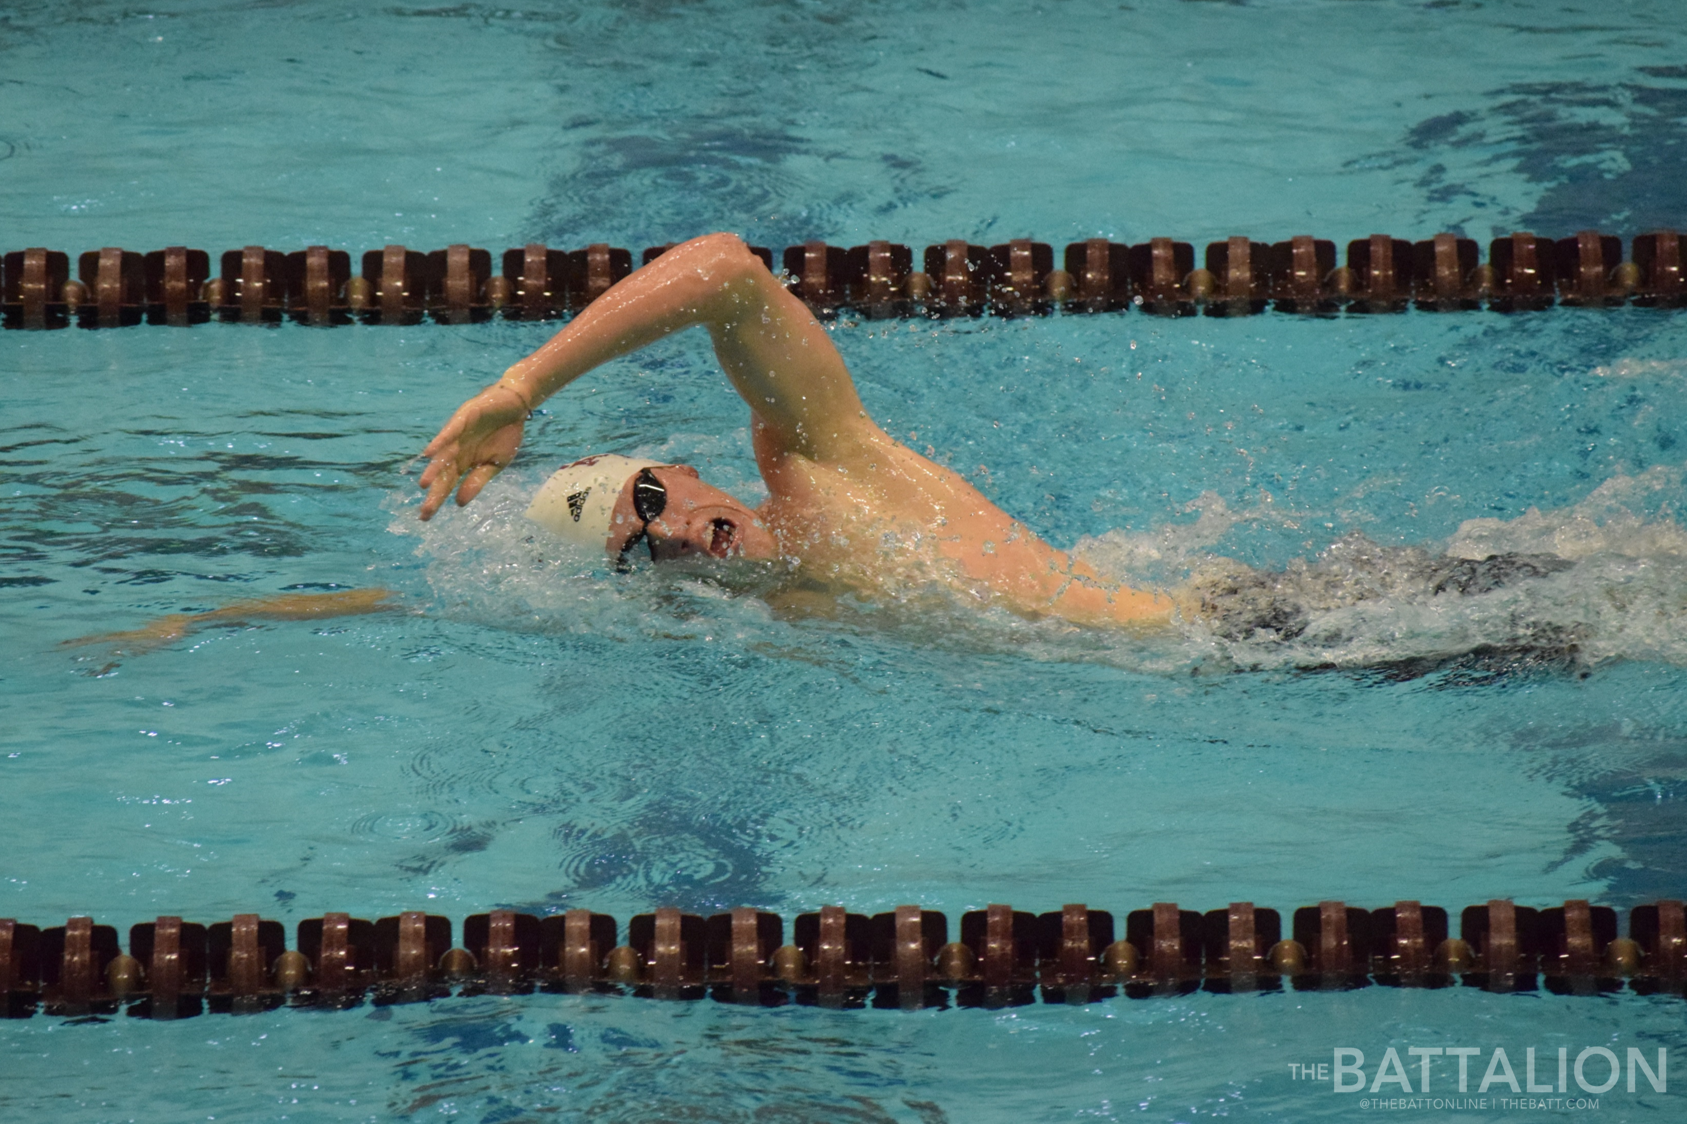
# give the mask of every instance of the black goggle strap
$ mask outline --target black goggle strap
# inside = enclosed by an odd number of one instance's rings
[[[618,572],[629,572],[631,568],[629,554],[642,539],[650,550],[652,560],[655,560],[654,549],[645,530],[642,530],[625,544],[618,555],[614,564],[614,569]]]

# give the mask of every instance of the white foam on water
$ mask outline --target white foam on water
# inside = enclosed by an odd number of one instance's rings
[[[1458,663],[1496,668],[1536,665],[1575,666],[1622,658],[1687,663],[1687,529],[1674,518],[1670,500],[1683,494],[1684,468],[1668,466],[1608,479],[1579,503],[1557,510],[1531,509],[1513,519],[1468,519],[1445,543],[1422,547],[1385,546],[1359,533],[1344,535],[1309,559],[1295,559],[1279,572],[1258,572],[1215,551],[1230,530],[1243,523],[1297,526],[1267,498],[1249,510],[1233,510],[1215,495],[1200,498],[1198,519],[1135,534],[1117,531],[1083,540],[1077,550],[1104,572],[1124,580],[1149,574],[1174,583],[1185,574],[1183,587],[1201,605],[1183,625],[1188,658],[1213,668],[1378,667],[1423,671]]]
[[[1184,513],[1198,512],[1194,522],[1165,523],[1144,532],[1111,531],[1079,540],[1072,552],[1106,574],[1137,581],[1171,581],[1188,569],[1192,562],[1220,543],[1233,528],[1243,522],[1277,522],[1268,493],[1262,497],[1258,507],[1244,511],[1233,511],[1222,497],[1209,490],[1184,507]]]
[[[1202,605],[1184,624],[1185,654],[1204,668],[1355,667],[1459,660],[1582,665],[1617,659],[1686,661],[1687,527],[1676,514],[1687,494],[1687,471],[1680,464],[1614,473],[1578,501],[1559,508],[1511,508],[1507,518],[1468,519],[1444,540],[1395,547],[1400,540],[1370,527],[1373,519],[1397,534],[1389,491],[1415,487],[1391,465],[1316,501],[1323,511],[1257,494],[1203,494],[1179,514],[1145,530],[1116,530],[1079,540],[1073,550],[1109,576],[1129,584],[1188,589]],[[1674,339],[1667,336],[1626,353],[1601,346],[1552,393],[1530,408],[1583,409],[1591,400],[1610,404],[1625,433],[1656,433],[1658,444],[1589,451],[1590,468],[1607,456],[1651,457],[1674,438],[1660,422],[1678,397],[1687,366]],[[1275,573],[1258,573],[1230,557],[1244,550],[1273,552]],[[1370,532],[1329,540],[1323,519]],[[1506,429],[1495,428],[1490,440],[1506,440]],[[1284,562],[1283,546],[1303,557]],[[1543,475],[1563,479],[1564,464]],[[1496,406],[1512,391],[1494,389]],[[1440,502],[1435,488],[1421,502]]]
[[[1687,359],[1645,359],[1624,357],[1610,364],[1594,368],[1592,373],[1598,377],[1630,379],[1641,378],[1677,378],[1687,374]]]
[[[1451,556],[1474,559],[1500,553],[1548,553],[1576,561],[1606,554],[1640,559],[1687,556],[1687,530],[1671,517],[1667,499],[1683,495],[1684,468],[1673,466],[1658,466],[1633,476],[1617,475],[1598,486],[1586,499],[1569,507],[1545,513],[1534,507],[1512,520],[1484,518],[1465,521],[1447,543],[1446,552]],[[1655,507],[1661,514],[1649,517],[1642,513]]]

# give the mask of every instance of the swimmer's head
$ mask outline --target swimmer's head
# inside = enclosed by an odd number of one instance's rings
[[[694,468],[614,455],[601,455],[582,459],[559,470],[543,485],[526,511],[526,516],[581,547],[599,547],[618,560],[625,560],[642,540],[654,561],[694,557],[771,559],[778,555],[778,544],[753,510],[724,491],[702,482]]]
[[[625,486],[646,468],[657,467],[658,462],[608,454],[587,457],[565,466],[552,475],[536,494],[525,513],[526,517],[581,547],[601,548],[611,537],[617,503]]]

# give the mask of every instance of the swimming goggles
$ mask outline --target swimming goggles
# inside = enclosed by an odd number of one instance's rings
[[[649,524],[660,517],[665,510],[668,496],[665,486],[654,475],[649,467],[640,470],[635,479],[632,498],[634,510],[642,524],[638,532],[628,540],[620,550],[617,565],[624,568],[628,560],[628,555],[641,539],[645,542],[652,561],[656,560],[654,545],[648,534]]]

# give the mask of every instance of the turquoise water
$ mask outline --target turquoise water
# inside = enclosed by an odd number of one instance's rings
[[[694,574],[611,574],[553,552],[517,516],[527,493],[562,459],[603,447],[689,463],[749,498],[760,496],[743,415],[699,338],[680,338],[596,373],[547,405],[518,464],[470,509],[417,525],[411,459],[455,403],[547,336],[546,325],[260,330],[234,326],[0,335],[6,841],[0,914],[47,925],[79,912],[122,928],[169,911],[204,921],[256,909],[289,925],[313,916],[589,907],[622,918],[653,907],[883,910],[910,901],[957,915],[996,900],[1025,908],[1261,905],[1599,901],[1621,907],[1684,892],[1684,677],[1687,319],[1666,312],[1167,321],[1142,316],[835,327],[869,410],[894,434],[950,464],[1052,541],[1139,580],[1215,579],[1229,557],[1276,572],[1311,624],[1290,640],[1190,628],[1148,643],[891,600],[825,620],[782,620],[757,598]],[[724,227],[758,242],[1113,237],[1347,237],[1680,226],[1683,34],[1665,5],[1140,4],[1113,7],[658,5],[605,10],[292,6],[14,7],[0,19],[0,241],[8,248],[446,245],[652,244]],[[1558,1045],[1680,1050],[1682,1005],[1628,994],[1583,999],[1375,989],[976,1011],[834,1013],[544,996],[190,1021],[0,1024],[0,1107],[16,1118],[833,1120],[1350,1119],[1358,1097],[1290,1078],[1287,1064],[1454,1042],[1555,1058]],[[134,659],[58,642],[280,591],[376,585],[402,593],[402,614],[214,630]],[[1427,597],[1425,558],[1552,553],[1575,568],[1469,599]],[[1603,1094],[1601,1119],[1656,1119],[1680,1098],[1639,1088]]]

